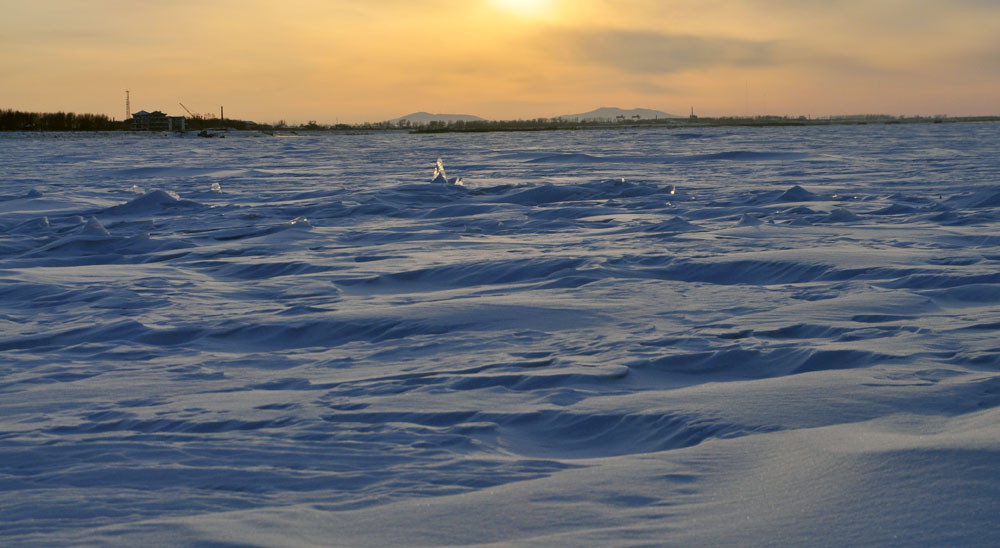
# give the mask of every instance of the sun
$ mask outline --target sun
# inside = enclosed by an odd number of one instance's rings
[[[545,16],[550,9],[550,0],[492,0],[493,4],[499,9],[518,16],[525,17],[537,18]]]

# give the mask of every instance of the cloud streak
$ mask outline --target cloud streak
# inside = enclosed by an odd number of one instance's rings
[[[801,67],[806,66],[819,67],[836,71],[853,71],[861,73],[877,70],[884,71],[884,67],[874,67],[862,60],[813,50],[807,46],[784,40],[759,41],[738,38],[610,29],[587,29],[583,30],[567,30],[546,34],[546,47],[553,51],[560,51],[573,63],[611,67],[627,73],[646,75],[665,75],[716,68],[767,68],[788,66]]]
[[[550,35],[549,39],[566,45],[567,51],[577,62],[586,62],[615,67],[627,72],[646,74],[666,74],[717,66],[729,66],[754,67],[774,65],[779,59],[779,45],[775,42],[762,42],[729,38],[660,33],[643,31],[609,30],[570,30]]]

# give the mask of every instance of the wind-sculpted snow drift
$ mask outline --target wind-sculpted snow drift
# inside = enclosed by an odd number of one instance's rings
[[[1000,188],[996,124],[916,126],[618,131],[414,136],[388,133],[212,140],[151,135],[3,135],[0,203],[0,544],[15,546],[411,546],[452,545],[878,546],[891,545],[983,546],[995,543],[1000,497]],[[439,156],[463,176],[463,187],[439,169],[430,183],[427,166]]]

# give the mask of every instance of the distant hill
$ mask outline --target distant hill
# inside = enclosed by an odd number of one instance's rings
[[[483,121],[484,119],[475,115],[455,114],[436,114],[425,112],[417,112],[388,121],[395,124],[404,119],[408,121],[412,124],[420,125],[435,122],[478,121]]]
[[[638,116],[642,119],[669,118],[681,118],[681,116],[656,110],[639,108],[631,109],[625,109],[610,107],[603,107],[586,113],[563,115],[558,117],[567,120],[614,120],[619,116],[623,116],[628,119]]]

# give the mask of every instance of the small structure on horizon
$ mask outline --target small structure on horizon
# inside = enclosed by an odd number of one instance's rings
[[[182,116],[169,116],[160,111],[149,112],[143,110],[134,113],[130,119],[126,120],[127,128],[136,131],[185,131],[185,118]]]
[[[695,114],[693,106],[691,108],[691,112],[689,118],[692,119],[698,119],[698,116]]]

